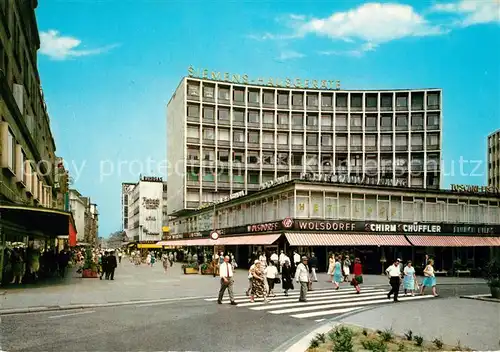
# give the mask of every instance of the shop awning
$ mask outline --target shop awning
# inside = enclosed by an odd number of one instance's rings
[[[479,247],[500,246],[500,237],[496,237],[452,236],[430,236],[408,235],[407,237],[410,242],[415,246],[424,247]]]
[[[182,239],[178,240],[162,241],[156,243],[157,245],[164,246],[208,246],[217,245],[219,241],[215,241],[209,238],[200,238],[196,239]]]
[[[291,246],[410,246],[410,244],[403,235],[383,235],[348,233],[343,234],[335,233],[285,233],[286,237]]]
[[[72,213],[60,210],[41,207],[36,207],[12,204],[0,204],[1,217],[0,222],[4,222],[16,225],[23,228],[27,232],[36,233],[40,233],[50,237],[65,236],[70,235],[70,227],[74,222],[72,218]]]
[[[162,245],[154,244],[146,244],[142,243],[144,244],[139,244],[138,243],[137,248],[144,249],[162,249]]]

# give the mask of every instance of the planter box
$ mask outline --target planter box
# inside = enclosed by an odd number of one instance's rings
[[[184,268],[184,274],[198,274],[199,272],[198,268],[191,268],[187,267],[189,268]]]
[[[97,271],[93,271],[90,269],[84,269],[82,273],[82,278],[97,278],[98,276],[98,275]]]

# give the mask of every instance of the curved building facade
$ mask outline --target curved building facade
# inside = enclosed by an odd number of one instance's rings
[[[320,88],[304,88],[292,87],[287,79],[281,87],[276,83],[246,84],[230,75],[201,78],[193,75],[183,78],[168,104],[167,112],[168,203],[169,212],[173,215],[180,215],[184,209],[194,209],[226,196],[241,195],[256,191],[266,182],[282,177],[295,179],[306,173],[317,173],[362,179],[369,178],[374,184],[401,185],[419,188],[440,189],[440,175],[442,113],[442,91],[438,89],[388,90],[341,90],[338,84],[315,84]]]

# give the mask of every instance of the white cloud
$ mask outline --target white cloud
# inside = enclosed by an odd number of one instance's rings
[[[360,40],[371,43],[382,43],[406,37],[417,36],[422,36],[439,35],[444,33],[441,27],[432,25],[422,16],[415,12],[413,8],[408,5],[385,3],[367,3],[346,12],[337,12],[326,18],[314,18],[301,22],[296,30],[300,33],[307,34],[313,34],[346,41],[353,41]]]
[[[100,54],[108,51],[118,46],[116,44],[94,49],[77,49],[81,44],[81,40],[70,36],[61,36],[57,30],[49,30],[44,32],[40,32],[40,40],[41,42],[40,53],[46,55],[55,60],[64,60],[69,58]]]
[[[437,4],[433,6],[431,10],[438,13],[452,13],[460,16],[458,23],[463,26],[469,26],[477,24],[500,22],[500,0],[462,0],[454,3]]]
[[[296,51],[290,50],[286,50],[281,52],[279,58],[278,56],[277,60],[282,61],[284,61],[292,59],[297,59],[305,57],[305,55]]]

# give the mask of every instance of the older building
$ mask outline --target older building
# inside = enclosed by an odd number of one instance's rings
[[[98,217],[99,213],[98,212],[96,203],[91,203],[90,198],[84,197],[86,207],[85,214],[85,223],[84,242],[94,245],[97,245],[98,239],[98,228],[99,230],[98,221]]]
[[[78,191],[74,189],[69,189],[69,205],[75,221],[75,225],[77,233],[77,238],[76,238],[78,242],[85,242],[85,227],[86,229],[85,222],[86,218],[87,202],[88,198],[84,198]]]
[[[367,175],[388,180],[393,184],[403,184],[418,188],[440,189],[440,181],[442,91],[438,89],[376,90],[341,90],[335,81],[294,80],[261,82],[249,80],[246,75],[221,74],[217,72],[200,71],[190,68],[188,77],[183,78],[169,102],[167,109],[167,157],[169,164],[169,212],[174,215],[231,194],[243,191],[249,193],[258,190],[260,184],[284,176],[296,179],[303,172],[333,172],[359,176]]]
[[[488,163],[487,167],[488,171],[488,185],[497,189],[500,189],[500,129],[488,136]]]
[[[236,254],[239,263],[244,265],[253,251],[272,251],[296,249],[303,253],[316,252],[324,269],[327,262],[327,252],[349,251],[362,258],[367,272],[380,272],[380,263],[398,257],[421,263],[426,253],[436,258],[436,267],[446,271],[451,270],[455,259],[459,259],[472,267],[481,267],[490,255],[490,248],[500,246],[500,194],[491,192],[486,188],[470,188],[450,190],[435,190],[387,186],[374,179],[358,180],[320,174],[304,174],[298,179],[289,181],[286,177],[260,186],[260,190],[250,195],[223,199],[210,205],[178,217],[171,222],[171,231],[168,239],[158,244],[173,246],[207,247],[222,246]]]
[[[167,184],[163,181],[161,177],[151,177],[141,176],[140,180],[136,183],[122,183],[122,202],[123,228],[129,241],[135,242],[139,248],[156,248],[155,243],[163,238],[164,228],[168,223],[168,217],[165,204],[167,188]]]

